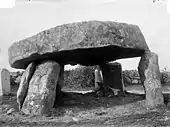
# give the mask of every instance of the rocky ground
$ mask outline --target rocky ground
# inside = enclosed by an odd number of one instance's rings
[[[64,93],[63,99],[60,104],[51,110],[49,116],[28,116],[21,113],[17,112],[16,96],[16,88],[14,88],[13,93],[9,96],[5,96],[0,98],[0,126],[29,126],[38,126],[45,127],[49,126],[50,127],[56,126],[67,127],[65,126],[74,127],[101,127],[105,126],[108,127],[112,126],[141,127],[161,127],[166,126],[166,127],[170,126],[170,106],[166,105],[162,106],[152,109],[148,109],[144,107],[143,102],[144,96],[142,95],[131,94],[127,93],[120,95],[116,97],[97,97],[92,93],[80,94],[82,93],[74,93],[68,92]]]

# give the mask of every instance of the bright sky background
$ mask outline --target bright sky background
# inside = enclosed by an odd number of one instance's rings
[[[47,0],[51,2],[42,2],[39,0],[31,0],[37,2],[29,2],[25,0],[16,0],[16,4],[14,8],[10,9],[0,9],[0,46],[1,50],[0,55],[0,68],[4,67],[11,70],[10,66],[8,63],[8,47],[14,42],[26,38],[35,34],[43,30],[62,24],[80,21],[97,20],[102,20],[119,21],[138,25],[143,33],[147,43],[152,51],[157,53],[159,57],[159,62],[161,70],[166,66],[170,67],[170,14],[168,15],[165,4],[155,4],[150,0]],[[124,59],[120,61],[123,65],[123,69],[137,69],[139,58],[135,58],[133,59]],[[69,68],[69,66],[66,67]]]

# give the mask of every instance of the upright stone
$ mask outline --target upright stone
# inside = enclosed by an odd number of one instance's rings
[[[160,79],[160,72],[158,62],[158,58],[157,54],[147,51],[149,52],[145,52],[141,58],[138,68],[140,77],[145,90],[146,101],[146,105],[150,107],[155,107],[161,104],[163,104],[164,100],[163,99],[162,91]]]
[[[62,98],[62,94],[61,90],[64,85],[64,65],[62,64],[60,64],[60,71],[58,81],[56,85],[57,85],[56,88],[56,93],[55,104],[53,105],[59,105]]]
[[[34,72],[35,68],[35,66],[36,66],[34,62],[33,62],[31,63],[30,63],[24,72],[21,78],[21,80],[17,93],[17,101],[19,109],[20,111],[22,107],[22,106],[27,95],[29,84],[30,81]]]
[[[7,95],[9,95],[11,93],[10,78],[10,73],[7,69],[3,69],[1,70],[0,71],[0,96]]]
[[[61,91],[61,89],[64,84],[64,65],[63,64],[61,65],[60,63],[60,71],[58,80],[57,85],[58,90],[57,88],[57,90]]]
[[[108,86],[113,89],[117,89],[121,91],[125,90],[124,89],[124,86],[122,74],[122,67],[120,63],[116,62],[112,63],[108,63],[103,66],[102,67],[103,76],[105,88],[106,87]]]
[[[95,91],[101,88],[100,84],[103,84],[103,76],[102,71],[100,65],[96,65],[96,68],[94,72],[95,78]]]
[[[29,114],[37,115],[48,114],[49,110],[53,107],[55,99],[56,93],[56,85],[58,81],[60,70],[60,65],[54,61],[45,61],[37,65],[34,73],[29,83],[29,86],[28,93],[23,105],[22,110],[24,113]]]
[[[112,88],[123,90],[124,86],[123,84],[122,73],[122,67],[120,63],[116,62],[114,63],[108,63],[104,66],[103,67],[102,71],[103,71],[104,84],[106,84],[110,86]]]

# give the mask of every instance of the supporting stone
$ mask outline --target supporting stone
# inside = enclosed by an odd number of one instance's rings
[[[43,61],[43,62],[36,66],[35,72],[34,73],[29,83],[29,87],[27,96],[24,102],[22,109],[23,112],[27,114],[37,115],[48,114],[49,110],[53,107],[55,101],[56,91],[56,85],[58,81],[60,70],[60,66],[57,62],[53,61]]]
[[[62,98],[62,94],[61,90],[64,85],[64,64],[60,64],[60,71],[58,81],[56,85],[57,85],[56,88],[56,96],[54,106],[57,105],[59,105]]]
[[[22,106],[27,95],[29,84],[30,81],[35,70],[35,66],[36,66],[34,62],[33,62],[29,64],[23,74],[21,78],[21,80],[17,93],[17,101],[19,109],[20,111],[22,108]]]
[[[94,71],[95,81],[95,86],[94,91],[96,92],[101,89],[102,89],[103,86],[100,85],[103,84],[103,76],[101,68],[99,65],[96,65],[96,67]]]
[[[158,58],[157,54],[148,51],[143,54],[139,63],[138,69],[142,84],[143,84],[145,91],[146,102],[145,104],[149,107],[155,107],[164,103],[164,99],[163,98],[161,85],[160,78],[160,72],[158,62]]]
[[[104,82],[104,87],[107,91],[108,89],[108,87],[112,89],[114,91],[122,91],[124,90],[124,86],[122,74],[122,67],[120,63],[116,62],[114,63],[109,63],[102,65],[102,69]]]
[[[3,69],[1,70],[0,68],[0,96],[7,95],[9,95],[11,93],[10,78],[10,74],[8,70],[7,69]]]

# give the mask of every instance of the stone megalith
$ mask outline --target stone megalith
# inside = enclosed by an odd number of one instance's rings
[[[116,62],[112,63],[108,63],[104,65],[106,66],[103,66],[102,70],[103,72],[103,76],[105,84],[109,84],[107,85],[110,86],[112,88],[119,89],[123,91],[124,90],[124,86],[122,74],[122,67],[120,63]]]
[[[9,95],[11,92],[10,77],[10,73],[7,69],[3,68],[4,69],[0,69],[0,96],[7,95]]]
[[[104,82],[103,86],[104,85],[105,92],[109,92],[111,88],[111,90],[115,93],[113,94],[117,95],[117,92],[120,91],[124,91],[124,86],[122,72],[122,67],[120,63],[116,62],[112,63],[108,63],[104,64],[101,65],[103,77]]]
[[[155,107],[159,105],[164,103],[164,101],[162,93],[162,89],[160,79],[160,72],[158,62],[158,58],[157,54],[156,54],[152,52],[145,52],[142,56],[140,61],[139,64],[138,69],[142,84],[143,84],[145,92],[146,100],[146,105],[150,107]]]
[[[62,94],[61,90],[64,85],[64,65],[60,63],[60,71],[58,80],[56,88],[56,94],[54,106],[60,104],[60,102],[62,98]]]
[[[117,59],[137,57],[141,56],[145,50],[149,50],[143,35],[138,26],[129,24],[109,21],[89,21],[85,22],[80,22],[61,25],[44,31],[37,34],[33,36],[20,41],[13,44],[9,47],[9,62],[12,68],[25,69],[31,61],[48,60],[54,60],[64,64],[79,64],[87,66],[99,65],[100,63],[113,61]]]
[[[30,81],[35,70],[35,63],[33,62],[31,63],[30,63],[24,72],[21,78],[20,84],[17,92],[17,101],[19,109],[20,111],[22,108],[22,106],[27,95],[29,84]]]
[[[150,51],[143,35],[138,26],[130,24],[125,23],[121,23],[109,21],[89,21],[85,22],[80,22],[61,25],[41,32],[35,35],[19,41],[11,45],[8,51],[9,57],[9,62],[11,67],[19,69],[26,69],[30,63],[35,62],[35,67],[34,72],[31,72],[30,76],[30,82],[26,75],[24,82],[29,82],[28,93],[25,88],[25,94],[26,96],[21,110],[28,113],[33,114],[42,114],[47,112],[54,104],[59,96],[64,79],[63,80],[64,65],[69,64],[78,64],[88,66],[99,65],[120,59],[136,57],[141,57],[146,51],[150,53]],[[119,86],[113,86],[121,88],[122,84]],[[142,71],[145,72],[145,70]]]
[[[27,114],[41,115],[42,114],[48,114],[49,110],[53,107],[55,101],[56,89],[56,85],[58,81],[60,70],[60,66],[57,62],[53,61],[44,61],[38,65],[37,66],[33,75],[29,83],[29,86],[28,93],[23,104],[22,111]]]

